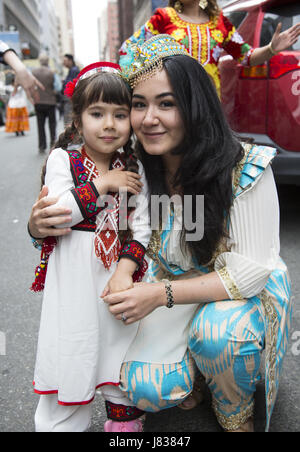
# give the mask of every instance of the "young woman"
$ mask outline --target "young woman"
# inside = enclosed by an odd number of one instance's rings
[[[204,67],[213,80],[220,96],[220,75],[218,67],[218,61],[223,50],[224,50],[244,65],[249,65],[253,66],[262,64],[273,56],[294,44],[300,36],[300,23],[281,33],[282,26],[279,24],[269,45],[254,49],[244,41],[230,21],[224,16],[216,0],[170,0],[168,7],[158,9],[145,25],[140,28],[137,32],[124,43],[120,51],[120,64],[126,66],[129,55],[127,50],[128,45],[146,40],[158,34],[169,34],[187,49],[190,55],[199,61]]]
[[[253,431],[253,421],[255,385],[259,378],[262,350],[266,350],[265,376],[267,401],[267,429],[275,402],[283,356],[286,351],[291,312],[290,285],[286,267],[279,256],[279,209],[275,183],[270,165],[276,153],[274,149],[251,145],[242,145],[233,135],[224,117],[219,100],[205,70],[171,36],[157,36],[147,41],[139,48],[132,48],[133,60],[126,75],[133,89],[131,120],[138,141],[137,150],[145,169],[151,195],[173,195],[179,203],[167,206],[167,213],[159,223],[159,230],[154,232],[148,249],[152,259],[149,266],[147,282],[136,284],[132,289],[104,296],[111,313],[119,320],[125,312],[127,326],[140,322],[138,332],[125,357],[121,372],[121,388],[138,408],[147,411],[156,411],[180,404],[192,391],[195,374],[200,371],[212,393],[214,411],[221,426],[227,431]],[[58,233],[51,228],[60,223],[58,215],[67,213],[54,205],[55,200],[45,198],[46,188],[33,208],[29,224],[31,233],[39,237]],[[204,234],[202,239],[195,239],[198,225],[201,221],[197,202],[199,194],[204,196]],[[192,209],[187,208],[191,199]]]
[[[133,283],[141,278],[146,269],[143,257],[151,235],[148,217],[147,186],[141,166],[135,157],[131,145],[131,132],[130,119],[131,93],[121,77],[119,66],[108,63],[97,63],[84,69],[76,80],[68,85],[68,95],[72,97],[73,113],[73,124],[65,130],[48,159],[45,170],[45,180],[51,195],[59,197],[59,203],[72,209],[72,214],[65,226],[72,228],[70,235],[59,239],[47,238],[43,243],[41,264],[36,270],[36,280],[31,289],[38,291],[44,288],[43,304],[34,381],[35,392],[41,395],[35,418],[36,430],[46,432],[71,431],[83,431],[88,428],[91,416],[91,405],[97,388],[101,388],[106,401],[108,418],[123,420],[117,408],[122,404],[127,414],[126,420],[131,432],[141,428],[141,422],[138,418],[141,414],[118,388],[121,365],[128,348],[137,333],[138,323],[128,328],[124,323],[127,317],[122,316],[123,323],[114,318],[100,299],[101,292],[111,293],[133,287]],[[119,226],[122,215],[120,189],[131,195],[137,195],[135,209],[131,210],[131,223],[127,229],[120,231]],[[79,149],[72,149],[71,144],[83,142]],[[108,430],[112,420],[105,425]]]

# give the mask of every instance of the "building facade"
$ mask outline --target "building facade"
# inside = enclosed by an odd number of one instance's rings
[[[21,49],[24,57],[27,58],[37,58],[40,50],[40,18],[39,7],[40,5],[38,0],[0,0],[0,27],[2,31],[11,30],[19,31]]]
[[[168,4],[168,0],[108,0],[107,9],[104,10],[99,20],[99,37],[100,59],[105,60],[118,61],[119,57],[118,51],[123,42],[127,39],[150,18],[154,10],[158,7],[163,7]]]
[[[0,32],[7,30],[6,29],[6,24],[4,12],[4,5],[2,0],[0,0]]]
[[[114,62],[118,62],[118,53],[120,45],[119,30],[118,0],[109,0],[107,6],[107,41],[108,53],[109,61]]]
[[[151,17],[152,13],[152,2],[148,0],[133,0],[134,6],[134,15],[133,22],[135,32],[137,30]]]
[[[72,4],[71,0],[54,0],[55,13],[57,18],[58,36],[59,53],[62,57],[65,54],[70,54],[74,55],[74,38],[73,29],[72,8]]]
[[[133,0],[134,13],[134,17],[133,21],[134,25],[134,30],[138,30],[141,26],[147,22],[155,10],[159,7],[164,7],[168,5],[168,0]]]
[[[41,52],[48,54],[50,60],[53,67],[57,70],[61,65],[61,59],[59,42],[58,25],[58,19],[56,15],[54,0],[40,0],[40,9],[41,31]]]
[[[127,39],[132,35],[134,31],[133,26],[133,21],[134,13],[133,9],[134,5],[134,0],[118,0],[119,27],[119,35],[120,43],[124,42]]]

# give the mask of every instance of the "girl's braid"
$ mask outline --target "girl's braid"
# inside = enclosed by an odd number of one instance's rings
[[[134,151],[131,136],[125,146],[123,147],[124,151],[123,157],[125,161],[125,171],[130,171],[138,174],[139,172],[139,168],[137,158]],[[120,230],[119,233],[119,238],[122,244],[127,240],[132,240],[132,230],[131,232],[130,227],[128,224],[128,229],[124,231],[125,230]],[[134,208],[132,208],[128,207],[128,217],[133,212]],[[132,195],[129,192],[128,197],[129,200]]]
[[[139,173],[139,168],[136,155],[135,154],[132,143],[132,138],[130,137],[128,141],[124,147],[123,147],[125,154],[125,159],[126,171],[130,171],[135,173]]]
[[[53,149],[60,148],[67,150],[69,144],[74,143],[80,142],[80,137],[73,121],[71,125],[67,127],[66,128],[64,132],[60,135],[57,141],[51,150],[50,154]],[[42,168],[41,175],[41,184],[42,188],[45,183],[45,178],[47,161],[49,157],[50,156],[48,156]]]

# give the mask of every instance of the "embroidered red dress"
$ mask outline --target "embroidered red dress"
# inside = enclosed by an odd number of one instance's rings
[[[165,8],[159,8],[145,25],[140,28],[137,32],[124,43],[120,51],[120,65],[123,66],[130,64],[127,60],[127,52],[126,48],[129,43],[135,43],[141,40],[148,40],[153,36],[159,34],[168,34],[172,36],[186,48],[190,54],[202,64],[214,81],[218,92],[220,95],[220,74],[217,65],[222,52],[224,50],[244,65],[249,65],[249,61],[253,50],[243,39],[229,20],[221,13],[218,17],[212,18],[209,22],[202,24],[198,24],[187,22],[181,19],[174,8],[169,7]]]
[[[113,317],[105,304],[100,298],[101,293],[116,268],[116,261],[107,270],[95,250],[95,238],[97,234],[97,219],[105,212],[106,208],[99,208],[97,202],[99,196],[92,179],[97,175],[93,162],[83,160],[79,151],[66,151],[56,148],[50,155],[47,164],[45,184],[49,187],[49,196],[59,197],[59,205],[72,208],[72,232],[67,236],[59,237],[49,258],[44,293],[35,372],[34,381],[35,392],[39,394],[50,394],[57,393],[59,404],[68,405],[86,404],[93,400],[96,388],[108,384],[118,385],[121,365],[128,349],[137,333],[138,323],[127,326]],[[120,253],[138,262],[142,262],[144,250],[148,245],[151,234],[149,223],[147,183],[140,163],[139,168],[144,186],[143,191],[137,198],[137,204],[131,224],[133,240],[124,246]],[[108,249],[112,242],[107,240]]]

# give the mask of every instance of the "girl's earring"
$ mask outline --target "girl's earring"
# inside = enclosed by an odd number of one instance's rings
[[[183,11],[184,6],[180,0],[177,0],[174,5],[174,8],[178,13],[182,13]]]
[[[204,10],[206,9],[208,5],[208,1],[206,0],[200,0],[199,3],[199,7]]]

